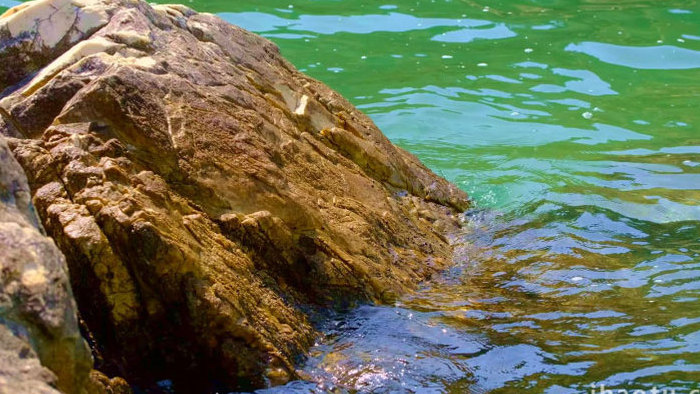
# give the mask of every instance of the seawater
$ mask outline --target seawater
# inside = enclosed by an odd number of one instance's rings
[[[354,1],[331,0],[205,1],[183,2],[274,40],[298,68],[338,90],[371,117],[392,141],[415,154],[428,166],[469,193],[476,207],[465,214],[466,228],[454,267],[393,306],[364,306],[321,323],[324,334],[300,368],[307,378],[267,392],[348,392],[599,393],[601,389],[630,390],[676,389],[677,394],[700,388],[700,7],[697,1],[605,0],[420,0]],[[17,2],[0,0],[0,9]]]

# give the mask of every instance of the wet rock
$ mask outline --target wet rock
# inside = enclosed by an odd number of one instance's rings
[[[7,136],[14,155],[27,173],[34,203],[45,228],[67,258],[71,282],[80,310],[92,337],[99,370],[145,387],[163,379],[173,380],[178,389],[251,388],[282,383],[295,377],[294,362],[312,342],[315,334],[306,315],[310,309],[357,301],[388,301],[449,264],[452,251],[448,235],[458,229],[457,214],[469,206],[467,195],[423,166],[415,157],[391,144],[368,118],[331,89],[297,71],[271,42],[207,14],[199,14],[183,6],[153,6],[139,0],[38,0],[0,17],[0,36],[12,43],[0,48],[0,61],[11,66],[0,77],[1,132]],[[61,17],[43,30],[38,28],[55,9]]]

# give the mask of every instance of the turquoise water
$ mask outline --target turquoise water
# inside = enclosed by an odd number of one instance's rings
[[[184,3],[271,38],[298,68],[338,90],[369,115],[392,141],[419,156],[427,165],[471,194],[477,207],[466,214],[467,228],[455,267],[394,306],[365,306],[322,323],[324,335],[299,367],[306,379],[272,391],[571,393],[600,392],[600,387],[632,390],[675,389],[681,394],[700,387],[700,7],[697,1],[584,0],[460,1],[455,0],[358,2],[334,0],[194,1]],[[15,4],[9,0],[0,0],[0,7]]]

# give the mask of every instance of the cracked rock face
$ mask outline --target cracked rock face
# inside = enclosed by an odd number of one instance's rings
[[[45,235],[30,200],[30,190],[24,173],[10,151],[4,137],[0,136],[0,393],[57,393],[57,388],[66,393],[78,393],[85,386],[92,363],[89,350],[78,329],[75,303],[69,284],[65,259],[52,240]]]
[[[275,44],[208,14],[199,14],[183,6],[153,6],[138,0],[40,0],[23,4],[0,17],[0,63],[11,65],[0,70],[0,130],[28,177],[35,206],[46,230],[66,256],[76,300],[93,340],[98,369],[140,385],[171,378],[182,389],[207,387],[252,388],[281,383],[295,377],[294,361],[312,343],[315,333],[304,311],[360,300],[386,302],[449,264],[452,251],[448,235],[458,229],[457,215],[470,205],[465,194],[423,166],[415,157],[391,144],[365,115],[323,84],[304,75],[282,58]]]

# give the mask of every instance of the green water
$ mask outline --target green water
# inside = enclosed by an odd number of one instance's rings
[[[365,391],[583,393],[600,384],[620,389],[676,388],[681,393],[700,387],[700,86],[700,8],[696,1],[400,1],[381,2],[301,1],[236,2],[196,2],[191,4],[271,38],[297,67],[332,86],[371,116],[391,140],[418,155],[427,165],[471,194],[480,209],[469,214],[468,245],[456,268],[395,307],[363,307],[324,326],[327,335],[314,349],[303,368],[314,383],[296,383],[279,390],[320,391],[336,388]]]
[[[300,368],[308,378],[271,391],[480,392],[591,393],[591,386],[631,390],[676,389],[679,394],[700,388],[700,12],[698,1],[514,0],[355,1],[325,0],[212,1],[196,0],[185,3],[271,38],[298,68],[338,90],[369,115],[391,140],[418,155],[427,165],[471,194],[478,208],[467,213],[468,232],[456,267],[393,307],[363,307],[322,324],[325,334]],[[0,6],[14,5],[8,0],[0,0]]]

